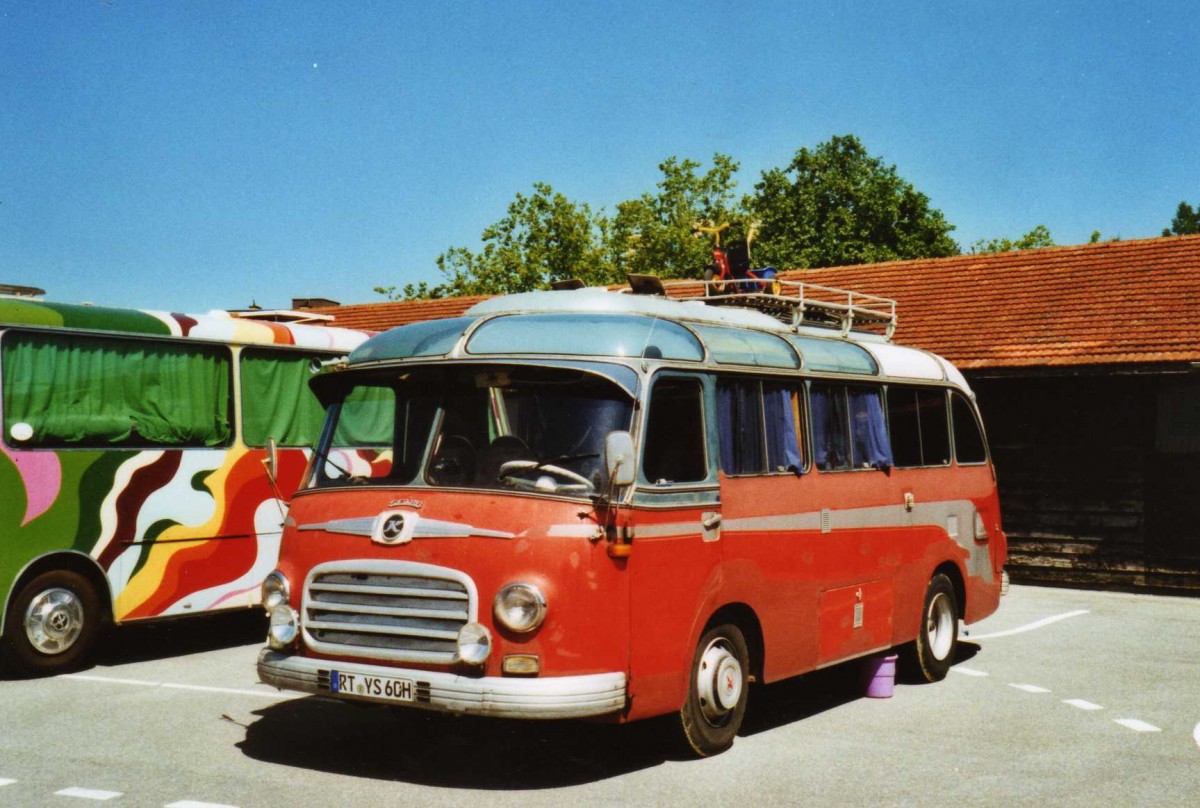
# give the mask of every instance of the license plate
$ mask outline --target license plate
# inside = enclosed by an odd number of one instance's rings
[[[414,685],[412,680],[407,679],[341,672],[333,670],[330,673],[330,692],[335,694],[401,702],[410,702],[414,700]]]

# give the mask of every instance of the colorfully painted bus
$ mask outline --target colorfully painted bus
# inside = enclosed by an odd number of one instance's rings
[[[343,358],[369,335],[362,332],[300,324],[257,321],[223,314],[188,315],[51,303],[3,296],[0,300],[0,493],[0,659],[18,675],[52,672],[82,665],[105,623],[202,613],[258,605],[263,577],[275,567],[285,503],[302,478],[309,448],[319,433],[324,412],[306,384],[321,364]],[[273,486],[263,465],[270,437],[278,442],[276,482]]]
[[[628,721],[674,713],[681,738],[700,756],[719,752],[731,745],[745,714],[750,682],[772,682],[858,657],[903,649],[918,677],[939,681],[954,661],[959,623],[982,619],[998,608],[1006,550],[992,466],[971,389],[951,363],[930,353],[893,344],[894,302],[815,287],[787,284],[780,295],[750,294],[679,301],[689,290],[642,280],[632,294],[593,289],[535,292],[483,301],[458,318],[407,325],[376,336],[352,352],[347,364],[314,377],[313,388],[329,409],[325,429],[285,524],[279,567],[263,583],[270,633],[257,665],[262,682],[321,696],[477,715]],[[387,463],[351,468],[344,457],[351,451],[391,452]]]

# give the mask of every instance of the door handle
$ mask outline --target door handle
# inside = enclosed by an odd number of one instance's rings
[[[710,513],[705,515],[701,522],[702,526],[705,530],[713,530],[720,526],[722,521],[722,517],[720,513]]]

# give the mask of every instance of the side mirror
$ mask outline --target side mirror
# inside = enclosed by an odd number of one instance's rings
[[[610,484],[614,486],[624,486],[632,484],[635,480],[634,447],[630,433],[625,431],[614,431],[607,434],[605,441],[605,461]]]
[[[267,439],[266,452],[266,456],[263,461],[268,477],[272,484],[276,483],[277,479],[278,465],[278,445],[275,438],[271,437]]]

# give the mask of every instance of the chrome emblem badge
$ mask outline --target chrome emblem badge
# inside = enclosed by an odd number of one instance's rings
[[[383,524],[381,530],[381,537],[385,543],[393,543],[401,539],[404,531],[405,520],[403,514],[393,514],[386,519]]]
[[[411,541],[421,518],[417,513],[409,511],[385,511],[375,517],[369,534],[375,543],[386,545],[403,545]]]

